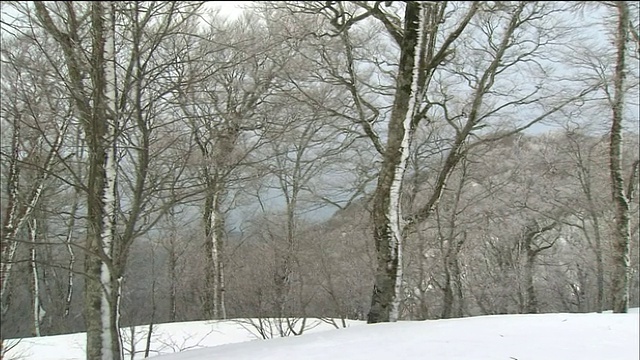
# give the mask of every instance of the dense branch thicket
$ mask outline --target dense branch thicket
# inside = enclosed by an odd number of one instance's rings
[[[3,338],[88,331],[88,359],[121,356],[118,326],[217,318],[313,317],[383,321],[432,319],[510,313],[620,311],[639,305],[638,98],[638,19],[633,4],[606,5],[547,2],[398,2],[364,1],[257,2],[235,19],[226,19],[201,2],[8,2],[2,9],[0,174],[2,222],[0,283]]]

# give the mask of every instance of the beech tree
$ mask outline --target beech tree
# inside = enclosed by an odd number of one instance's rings
[[[63,270],[57,273],[42,264],[59,265],[65,261],[56,259],[54,254],[58,253],[51,234],[60,225],[57,221],[64,216],[51,211],[52,207],[60,209],[52,200],[70,188],[61,175],[64,171],[64,158],[69,156],[74,132],[72,104],[62,83],[49,63],[60,65],[62,61],[62,54],[51,53],[48,59],[42,56],[40,49],[31,45],[29,32],[20,32],[3,22],[2,57],[2,151],[0,158],[2,165],[2,212],[0,285],[1,295],[2,337],[15,335],[15,331],[29,324],[29,333],[36,336],[67,328],[72,321],[52,321],[60,314],[71,313],[71,291],[66,298],[57,296],[72,288],[65,285],[72,279],[71,273]],[[28,283],[29,299],[20,294]],[[52,49],[51,44],[41,44],[43,48]],[[29,273],[29,278],[15,272]],[[26,311],[26,305],[30,303],[32,308]],[[19,21],[7,22],[18,26]],[[69,274],[66,279],[60,273]]]
[[[601,41],[597,42],[587,38],[584,46],[575,48],[572,54],[568,56],[573,65],[584,69],[583,76],[597,80],[599,84],[597,95],[602,96],[594,100],[591,109],[601,112],[611,112],[611,119],[606,126],[602,117],[598,125],[608,128],[609,173],[612,202],[611,209],[614,209],[615,232],[611,264],[613,266],[610,290],[612,305],[615,312],[626,312],[628,304],[630,222],[630,204],[634,197],[637,186],[638,170],[638,160],[635,154],[630,160],[632,164],[626,165],[623,150],[625,143],[623,136],[626,121],[637,124],[636,109],[638,105],[636,100],[640,82],[636,72],[630,70],[638,67],[638,32],[637,28],[638,18],[631,9],[638,9],[631,2],[613,3],[602,2],[594,5],[581,4],[576,6],[598,12],[608,21],[598,21],[593,23],[594,33],[603,38],[608,38],[613,46]],[[631,49],[635,44],[636,50]]]
[[[119,309],[121,289],[128,248],[135,239],[150,229],[168,210],[175,198],[165,198],[167,183],[175,185],[182,163],[165,163],[157,160],[171,153],[166,150],[171,144],[156,140],[155,134],[174,119],[160,113],[166,109],[165,97],[168,88],[175,85],[168,80],[168,69],[173,60],[159,57],[164,42],[181,29],[199,7],[199,3],[174,4],[157,2],[143,3],[136,2],[124,3],[97,2],[92,4],[52,4],[36,2],[11,4],[22,17],[11,29],[27,38],[25,43],[38,49],[66,93],[60,98],[73,100],[72,113],[84,137],[87,150],[86,178],[73,173],[74,166],[65,166],[72,184],[83,191],[86,201],[86,243],[84,249],[85,317],[87,329],[87,358],[121,358],[119,327]],[[58,150],[55,154],[58,160],[69,160]],[[60,54],[63,60],[56,63],[54,54]],[[45,168],[48,174],[54,173]]]
[[[310,16],[325,18],[327,25],[322,32],[313,32],[312,36],[336,38],[342,57],[337,62],[334,53],[320,47],[322,64],[327,69],[322,80],[335,83],[348,89],[349,100],[357,110],[353,115],[343,108],[333,108],[334,112],[352,120],[379,153],[380,163],[372,209],[373,236],[378,255],[378,267],[368,322],[393,321],[397,320],[402,276],[402,243],[406,237],[416,233],[416,227],[430,218],[440,200],[448,179],[462,158],[477,145],[468,145],[472,137],[481,137],[476,143],[491,142],[530,127],[543,119],[549,118],[593,90],[594,84],[587,84],[568,95],[555,87],[544,72],[550,70],[535,60],[561,36],[538,21],[544,16],[552,16],[563,9],[549,3],[519,3],[509,4],[469,3],[463,4],[411,2],[398,6],[394,3],[372,2],[297,3],[292,2],[282,6],[301,17]],[[408,157],[416,129],[441,124],[449,128],[446,156],[441,166],[433,170],[436,180],[430,196],[412,211],[402,210],[400,196]],[[372,24],[380,25],[397,52],[390,51],[370,61],[353,44],[357,34]],[[365,74],[372,69],[391,77],[390,83],[378,83]],[[391,104],[389,113],[383,112],[383,101],[372,101],[372,93],[383,94]],[[524,120],[515,118],[514,111],[527,106],[534,115]],[[510,76],[524,76],[531,86],[521,88]],[[482,128],[509,129],[493,137]],[[539,34],[531,38],[524,29],[531,27],[538,29]],[[540,67],[529,67],[530,62]],[[384,133],[385,145],[381,140]]]
[[[51,17],[49,10],[42,3],[36,2],[34,5],[38,19],[42,25],[61,46],[66,58],[67,68],[72,84],[70,88],[83,123],[89,151],[89,165],[87,193],[87,249],[98,256],[87,254],[85,261],[85,317],[87,324],[87,359],[108,358],[121,358],[121,351],[118,316],[118,308],[121,278],[112,262],[119,254],[114,252],[114,244],[116,213],[116,193],[117,161],[116,157],[117,115],[115,65],[115,11],[111,3],[96,2],[84,13],[91,18],[91,35],[93,47],[91,53],[90,69],[78,62],[86,55],[79,51],[80,40],[75,21],[76,17],[75,11],[71,6],[67,6],[69,30],[60,29]],[[84,70],[90,75],[92,91],[88,91],[83,79]]]
[[[2,327],[9,336],[81,330],[77,286],[82,285],[89,358],[121,358],[119,325],[227,317],[278,316],[281,334],[299,333],[286,317],[333,316],[379,322],[517,312],[604,311],[614,299],[616,311],[625,311],[629,300],[637,302],[638,271],[635,259],[638,168],[634,126],[638,80],[632,69],[637,63],[638,34],[633,4],[598,3],[593,7],[612,16],[583,36],[615,29],[614,46],[605,42],[595,45],[578,36],[586,30],[573,4],[546,2],[293,1],[255,3],[255,12],[234,22],[205,15],[202,2],[127,2],[83,3],[7,2],[18,14],[14,23],[3,21],[3,36],[12,41],[2,49],[2,227],[0,282],[2,314],[29,321]],[[569,133],[524,136],[523,131],[539,132],[542,122],[572,129]],[[253,226],[247,234],[232,228],[242,209],[241,226]],[[328,221],[321,220],[332,206],[339,209]],[[137,312],[150,297],[149,311]]]
[[[291,4],[291,10],[302,13],[322,15],[333,27],[332,32],[341,38],[347,61],[346,67],[331,75],[342,85],[350,89],[350,100],[354,102],[359,110],[355,117],[350,116],[372,142],[382,158],[373,204],[372,217],[374,225],[374,238],[378,256],[378,267],[368,322],[396,321],[398,317],[398,302],[402,276],[402,233],[404,226],[399,200],[409,150],[415,128],[424,117],[430,107],[424,105],[423,100],[434,70],[450,53],[450,47],[467,25],[477,10],[477,4],[472,4],[452,31],[445,35],[445,40],[439,45],[436,39],[444,13],[438,4],[430,3],[407,2],[403,11],[392,7],[384,11],[381,1],[373,5],[358,2],[350,3],[339,2],[322,4],[316,1],[302,5]],[[361,86],[355,65],[349,30],[355,24],[370,17],[377,19],[386,27],[390,39],[400,48],[400,52],[393,104],[387,128],[385,146],[373,125],[380,112],[357,91]],[[402,19],[395,15],[396,10],[405,13]]]
[[[1,247],[2,259],[0,273],[0,293],[2,314],[6,314],[9,281],[19,244],[26,238],[20,236],[21,231],[26,231],[29,224],[33,224],[33,216],[52,177],[52,170],[57,160],[57,154],[63,144],[71,119],[68,113],[63,112],[67,107],[64,99],[54,99],[61,95],[59,86],[47,84],[49,74],[21,73],[19,63],[23,62],[31,66],[36,66],[33,52],[25,48],[14,52],[3,49],[3,85],[2,92],[6,96],[3,102],[3,127],[10,136],[7,142],[10,146],[3,149],[2,160],[7,169],[5,181],[6,197],[3,196],[3,217]],[[59,108],[61,113],[49,110]],[[56,115],[61,121],[53,120]]]
[[[263,145],[263,133],[269,125],[263,108],[271,107],[268,103],[276,91],[276,75],[286,64],[286,60],[278,59],[280,48],[287,46],[286,42],[281,44],[269,35],[269,30],[258,18],[247,15],[228,23],[223,23],[223,19],[214,16],[210,21],[211,28],[206,29],[197,46],[184,55],[186,62],[183,76],[190,85],[177,89],[177,100],[192,134],[192,141],[196,144],[198,154],[192,158],[198,173],[198,185],[203,189],[202,222],[204,230],[204,246],[207,263],[203,311],[206,317],[214,319],[226,318],[224,260],[224,241],[227,236],[226,217],[234,198],[233,186],[243,180],[247,172],[242,171],[253,161],[252,152]],[[257,41],[259,32],[262,37]]]
[[[589,310],[601,312],[609,308],[610,299],[605,299],[605,293],[610,279],[607,275],[607,270],[610,262],[608,253],[610,233],[609,229],[606,225],[611,213],[610,199],[606,195],[608,173],[603,173],[600,169],[607,169],[607,162],[605,137],[597,136],[589,136],[588,128],[568,129],[556,139],[549,139],[560,143],[556,145],[565,159],[565,170],[567,174],[567,181],[575,191],[557,199],[558,203],[571,215],[562,222],[578,232],[570,238],[576,238],[576,246],[582,248],[585,243],[591,252],[591,256],[595,262],[594,266],[589,266],[583,263],[576,263],[576,270],[584,281],[579,281],[572,286],[581,288],[577,292],[580,296],[580,307]],[[592,278],[590,268],[595,270],[595,289],[589,286],[586,280]],[[595,298],[590,294],[595,290]]]
[[[625,2],[617,2],[615,6],[617,13],[617,29],[614,42],[616,46],[616,54],[615,71],[613,77],[613,94],[608,95],[612,112],[610,139],[609,143],[610,171],[612,191],[616,212],[615,221],[616,227],[614,245],[614,270],[613,281],[611,290],[613,310],[616,313],[627,313],[629,304],[629,276],[630,260],[629,256],[630,234],[630,202],[634,195],[639,171],[640,160],[636,160],[632,166],[629,177],[625,182],[625,175],[622,168],[623,126],[626,73],[627,46],[630,33],[630,14],[629,5]]]

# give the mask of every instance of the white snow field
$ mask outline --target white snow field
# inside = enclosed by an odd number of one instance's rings
[[[444,320],[435,320],[367,325],[362,322],[350,321],[349,328],[337,330],[327,324],[311,323],[317,326],[300,336],[259,340],[245,327],[233,321],[176,323],[159,325],[153,336],[152,357],[159,360],[278,360],[289,359],[312,360],[375,360],[379,359],[476,360],[640,360],[639,319],[638,309],[634,308],[627,314],[568,314],[506,315],[484,316]],[[10,353],[8,359],[13,357],[28,360],[63,360],[84,359],[83,345],[84,334],[66,335],[23,339]],[[137,350],[144,349],[142,328]]]

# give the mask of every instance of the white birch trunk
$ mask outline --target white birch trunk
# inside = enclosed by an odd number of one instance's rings
[[[70,313],[70,309],[73,296],[74,277],[75,253],[73,249],[72,242],[75,226],[75,220],[78,208],[78,204],[80,196],[80,190],[76,188],[73,201],[70,212],[68,229],[65,241],[66,249],[69,255],[67,284],[67,288],[65,300],[64,317],[68,317]],[[83,148],[85,147],[81,144],[80,137],[80,133],[77,133],[76,143],[80,150],[79,158],[84,158],[84,153]],[[82,171],[81,165],[78,165],[77,173],[81,175]]]
[[[7,234],[6,239],[3,239],[4,244],[2,250],[2,261],[0,265],[0,313],[4,315],[8,309],[7,299],[8,293],[7,291],[11,272],[15,258],[18,243],[14,240],[8,240],[14,238],[12,231],[11,233]]]
[[[114,321],[115,325],[114,325],[116,332],[116,337],[117,347],[119,354],[119,359],[124,359],[124,351],[122,337],[120,333],[120,311],[122,296],[123,282],[124,278],[122,276],[118,276],[116,283],[116,295],[115,308]]]
[[[217,210],[218,196],[217,192],[214,192],[212,202],[212,207],[209,222],[210,229],[211,255],[213,263],[211,265],[213,272],[211,275],[213,283],[211,287],[213,302],[213,315],[215,319],[219,319],[219,308],[218,299],[219,283],[218,285],[219,277],[219,254],[217,232]]]
[[[205,168],[204,173],[207,178],[206,182],[208,189],[208,193],[205,200],[204,224],[205,226],[205,248],[207,252],[206,283],[206,290],[204,302],[204,315],[209,318],[218,319],[222,319],[226,317],[226,311],[224,303],[224,299],[223,248],[222,247],[224,235],[224,215],[221,209],[221,203],[224,195],[224,187],[220,182],[219,173],[215,173],[220,169],[209,169]],[[210,158],[212,163],[216,161]]]
[[[402,247],[403,243],[402,234],[403,221],[402,214],[401,198],[403,181],[407,165],[407,160],[410,153],[410,147],[413,135],[412,122],[419,105],[420,97],[423,93],[419,88],[420,63],[423,56],[422,52],[423,48],[426,11],[426,6],[420,8],[417,39],[414,51],[414,59],[412,79],[408,110],[405,116],[402,126],[404,132],[399,150],[400,156],[400,160],[395,169],[390,190],[390,197],[388,213],[390,232],[393,237],[389,244],[391,254],[395,254],[398,258],[394,292],[394,300],[392,304],[389,317],[389,321],[394,322],[398,320],[399,316],[399,308],[403,274],[402,267]]]
[[[401,53],[400,69],[396,83],[396,93],[389,128],[387,144],[375,194],[373,208],[374,236],[377,254],[377,270],[371,306],[367,322],[372,323],[397,321],[399,317],[399,308],[402,283],[402,252],[404,223],[401,206],[402,185],[413,135],[414,119],[423,91],[420,83],[421,65],[424,60],[423,48],[427,7],[419,3],[408,3],[405,12],[405,17],[411,17],[407,22]]]
[[[10,161],[8,180],[8,204],[4,221],[2,235],[0,239],[0,250],[1,248],[0,259],[0,314],[4,314],[7,310],[6,297],[9,278],[18,244],[14,239],[16,228],[15,221],[17,209],[19,181],[19,169],[18,164],[20,149],[20,123],[18,118],[13,121],[12,154]]]
[[[31,216],[34,210],[38,204],[50,173],[54,156],[57,154],[67,130],[68,122],[64,123],[59,131],[51,149],[48,154],[38,176],[33,183],[33,187],[27,203],[21,207],[18,206],[19,178],[19,169],[17,165],[19,158],[19,133],[20,135],[18,120],[16,120],[14,128],[14,135],[12,139],[13,158],[11,159],[9,180],[10,184],[7,214],[3,228],[1,241],[0,282],[0,311],[3,313],[7,310],[5,302],[8,287],[9,279],[15,258],[18,244],[15,240],[16,235]]]
[[[67,279],[67,290],[66,294],[65,301],[64,317],[68,317],[70,312],[71,303],[73,294],[74,277],[73,273],[73,269],[75,262],[75,254],[71,243],[73,231],[73,227],[75,222],[74,218],[77,210],[77,198],[75,198],[71,213],[71,221],[70,225],[65,242],[66,248],[69,255],[68,271],[69,271]]]
[[[168,269],[169,273],[168,276],[171,280],[170,281],[170,295],[169,293],[170,321],[172,322],[176,320],[177,309],[176,305],[177,289],[177,257],[175,247],[175,235],[172,235],[171,243],[169,253],[169,265]]]
[[[630,233],[630,213],[629,198],[625,191],[624,180],[622,172],[622,150],[623,140],[622,136],[623,128],[622,124],[624,107],[625,85],[625,66],[627,42],[629,29],[629,8],[625,1],[616,3],[618,14],[618,26],[615,43],[617,47],[617,56],[614,77],[614,97],[612,101],[612,121],[610,139],[610,172],[612,188],[612,195],[615,206],[616,216],[615,223],[616,227],[613,248],[614,269],[612,283],[612,294],[613,312],[618,313],[627,313],[629,304]]]
[[[122,358],[121,354],[115,354],[122,348],[113,346],[120,341],[118,322],[120,287],[120,279],[114,279],[112,272],[115,228],[116,222],[116,180],[117,176],[116,151],[116,132],[117,128],[116,103],[115,47],[114,18],[112,1],[102,2],[102,13],[106,18],[104,22],[106,26],[104,31],[105,47],[104,53],[105,63],[104,76],[105,84],[105,116],[107,128],[104,141],[106,156],[104,166],[105,173],[103,197],[103,224],[102,233],[100,237],[103,254],[107,260],[101,262],[100,280],[103,291],[101,302],[102,360],[108,360]]]
[[[37,219],[31,218],[28,225],[29,231],[29,237],[32,243],[30,251],[30,266],[32,278],[33,314],[34,330],[33,334],[37,337],[41,336],[40,326],[42,311],[40,303],[39,280],[37,262],[36,239],[37,241]]]
[[[220,301],[219,299],[220,313],[221,319],[227,319],[226,309],[225,302],[225,284],[224,269],[222,256],[220,256],[219,263],[218,262],[219,282],[220,289],[219,293]]]
[[[207,294],[205,300],[205,316],[217,319],[222,319],[226,317],[226,311],[224,303],[224,298],[223,249],[221,248],[223,239],[223,226],[224,222],[223,215],[220,209],[221,196],[221,191],[218,184],[208,186],[213,186],[206,202],[205,207],[207,214],[205,227],[208,233],[206,234],[207,258],[208,263],[207,268]],[[216,181],[215,179],[210,181]]]

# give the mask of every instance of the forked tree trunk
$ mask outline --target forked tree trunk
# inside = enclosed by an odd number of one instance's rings
[[[471,112],[469,122],[457,137],[443,167],[438,174],[435,188],[427,204],[406,220],[403,218],[400,201],[403,180],[414,131],[429,106],[420,107],[430,80],[434,71],[451,51],[450,47],[467,26],[478,10],[478,3],[473,3],[465,15],[437,49],[439,26],[444,15],[443,6],[433,2],[417,2],[411,1],[406,3],[402,36],[395,36],[400,46],[400,57],[394,101],[388,128],[388,135],[386,147],[382,153],[383,158],[373,201],[372,219],[374,224],[374,237],[377,259],[377,267],[370,311],[368,315],[368,323],[396,321],[398,317],[402,276],[402,253],[403,237],[419,224],[429,218],[441,196],[447,179],[460,159],[461,146],[475,124],[477,109],[482,102],[482,94],[477,95]],[[481,89],[488,82],[489,74],[493,74],[503,50],[483,77]]]
[[[203,216],[205,233],[206,270],[203,310],[206,317],[212,319],[226,319],[224,263],[225,213],[222,207],[226,192],[227,177],[231,168],[231,158],[240,134],[239,130],[229,125],[224,132],[219,133],[215,140],[215,146],[211,144],[213,139],[203,138],[196,129],[195,134],[195,140],[207,164],[203,165],[202,170],[207,193],[205,199]],[[183,108],[187,114],[189,111]]]
[[[544,251],[553,247],[555,241],[549,242],[544,245],[536,244],[535,241],[539,236],[556,228],[560,223],[554,222],[548,225],[541,227],[534,221],[534,225],[526,226],[523,236],[521,250],[525,256],[524,274],[525,290],[525,298],[521,302],[524,306],[523,313],[533,314],[538,313],[539,308],[534,279],[535,279],[535,267],[538,256]]]

